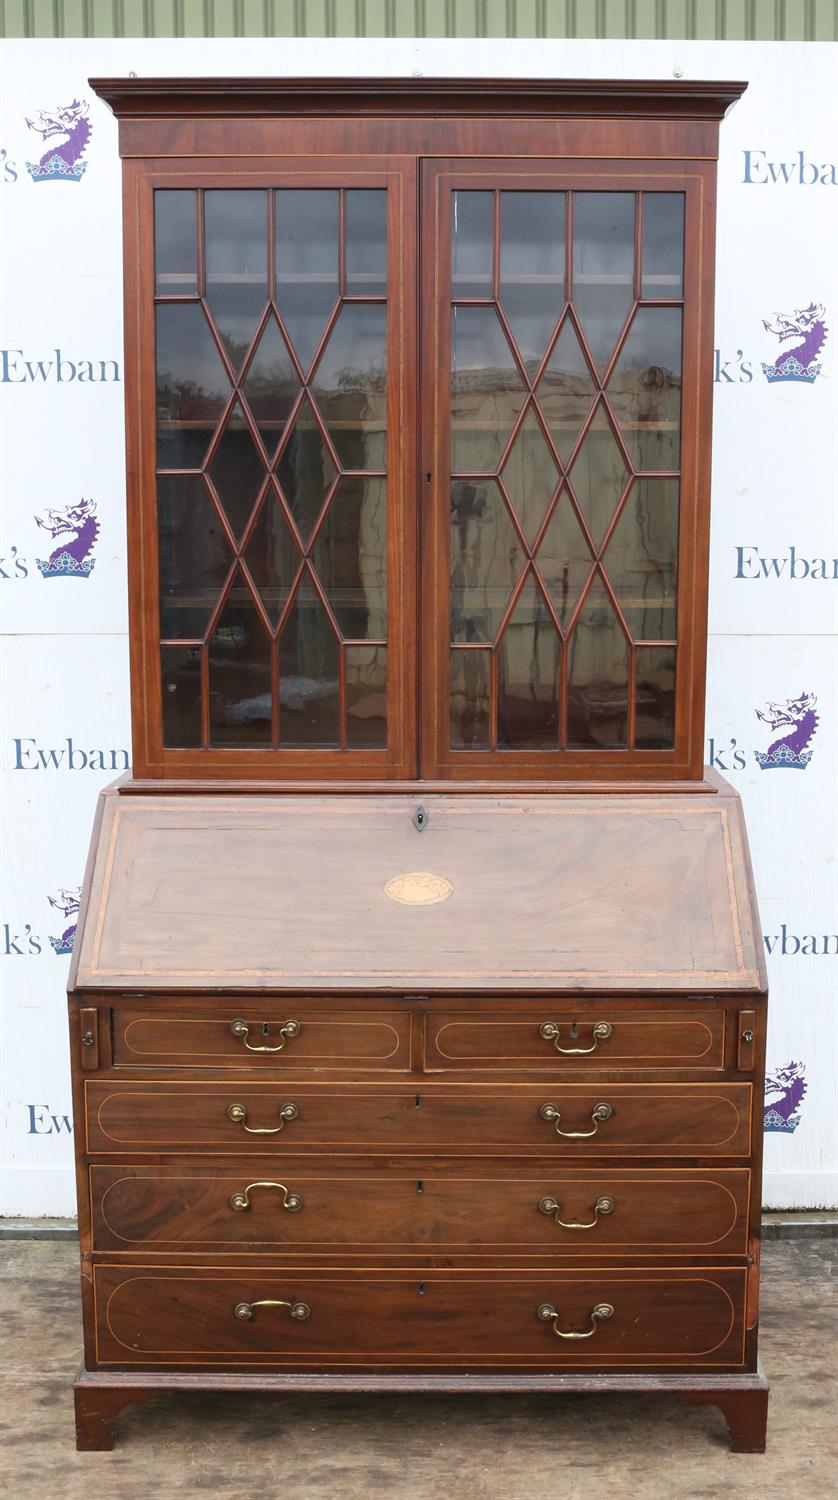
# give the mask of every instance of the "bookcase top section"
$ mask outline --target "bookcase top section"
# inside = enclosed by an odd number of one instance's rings
[[[76,942],[70,990],[186,991],[419,993],[760,992],[766,985],[741,807],[734,792],[707,797],[676,793],[631,796],[423,795],[418,785],[414,795],[349,796],[337,795],[102,795]]]

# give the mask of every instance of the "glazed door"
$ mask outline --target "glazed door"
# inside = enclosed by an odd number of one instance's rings
[[[703,668],[705,543],[709,469],[697,391],[709,392],[712,322],[708,305],[710,183],[702,163],[425,162],[423,186],[423,509],[424,529],[422,745],[424,774],[455,778],[534,778],[701,774],[701,706],[691,702]]]

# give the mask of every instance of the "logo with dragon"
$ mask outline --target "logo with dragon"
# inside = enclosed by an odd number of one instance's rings
[[[763,320],[763,327],[779,341],[780,347],[774,364],[762,362],[762,370],[769,384],[788,382],[797,382],[812,385],[821,373],[822,365],[817,361],[827,338],[826,315],[824,305],[811,302],[808,307],[794,310],[792,314],[776,313],[773,321]],[[793,341],[793,348],[786,347]]]
[[[757,717],[773,731],[784,728],[785,732],[771,741],[766,752],[755,751],[755,758],[761,770],[772,769],[806,769],[812,757],[811,743],[820,720],[815,710],[817,699],[814,694],[805,693],[796,699],[790,699],[783,703],[768,703],[764,710],[756,709]]]
[[[807,1089],[802,1062],[791,1061],[786,1067],[779,1068],[772,1074],[766,1076],[765,1095],[764,1129],[766,1133],[790,1134],[795,1131],[800,1122],[800,1108]]]
[[[61,889],[55,897],[49,895],[48,899],[51,906],[62,913],[65,919],[69,919],[66,927],[60,937],[49,936],[49,941],[55,955],[64,955],[72,953],[80,905],[80,887]]]
[[[91,554],[100,530],[93,499],[82,499],[76,504],[62,511],[50,510],[43,516],[35,516],[36,524],[55,538],[62,538],[47,559],[35,558],[37,566],[43,578],[66,577],[89,578],[96,560]]]
[[[88,163],[82,159],[93,131],[88,118],[89,105],[86,100],[74,99],[71,104],[50,110],[41,110],[32,118],[26,117],[27,127],[40,137],[44,147],[43,154],[37,163],[26,162],[27,170],[33,182],[58,181],[79,182],[85,173]]]

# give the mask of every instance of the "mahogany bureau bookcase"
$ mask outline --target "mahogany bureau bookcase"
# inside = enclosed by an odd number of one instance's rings
[[[133,771],[100,798],[69,985],[85,1343],[75,1394],[79,1447],[109,1448],[119,1409],[168,1391],[662,1391],[721,1407],[737,1451],[764,1448],[768,1388],[757,1362],[761,1133],[766,981],[745,831],[737,794],[702,764],[710,476],[715,182],[719,122],[745,85],[718,83],[128,79],[93,82],[118,117],[124,170],[126,375]]]

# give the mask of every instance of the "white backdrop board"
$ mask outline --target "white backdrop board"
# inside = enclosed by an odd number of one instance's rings
[[[838,49],[822,44],[508,41],[270,41],[260,40],[15,41],[4,45],[0,83],[0,434],[3,693],[0,750],[5,829],[0,871],[0,964],[2,1003],[0,1214],[69,1216],[74,1210],[65,987],[77,900],[97,791],[129,764],[125,541],[120,169],[115,121],[87,85],[89,75],[294,75],[555,76],[747,79],[750,88],[721,128],[709,659],[706,759],[734,781],[746,805],[772,990],[766,1108],[766,1205],[820,1208],[838,1204],[836,975],[838,971],[838,721],[838,107],[835,83]]]

